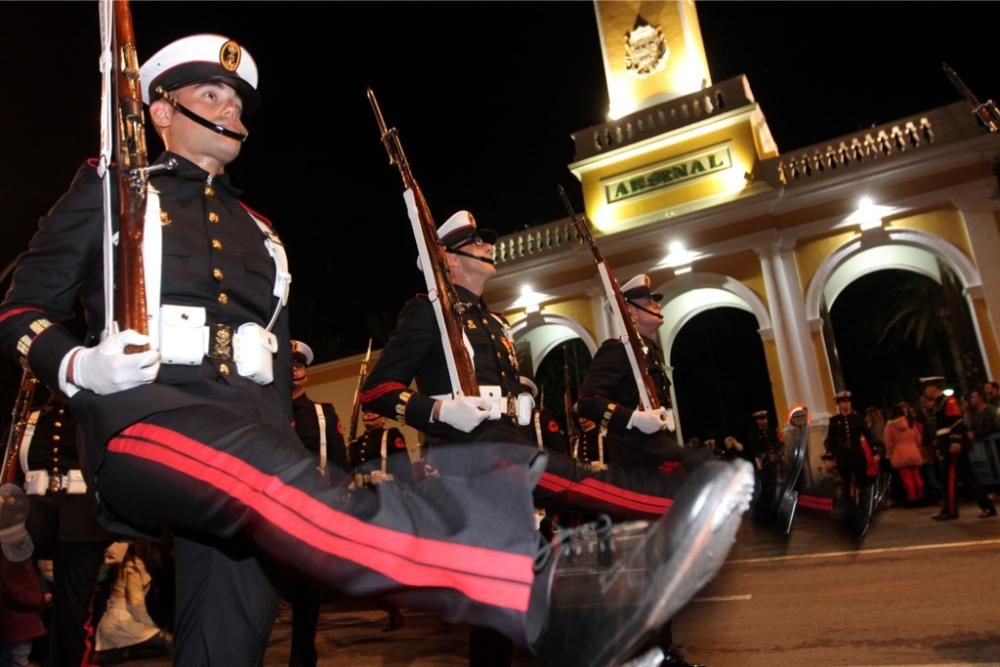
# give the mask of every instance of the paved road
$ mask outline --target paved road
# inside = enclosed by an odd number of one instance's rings
[[[959,521],[939,523],[928,519],[934,508],[883,510],[864,544],[857,546],[821,514],[800,512],[791,538],[786,540],[746,521],[723,572],[675,620],[675,638],[684,645],[687,657],[715,667],[877,665],[1000,665],[1000,519],[976,520],[977,507],[967,505]],[[338,603],[324,607],[317,644],[322,665],[399,666],[466,665],[466,628],[444,625],[435,615],[406,609],[407,626],[396,632],[382,633],[383,612],[359,603]],[[286,665],[289,647],[288,611],[283,609],[265,656],[266,665]],[[135,665],[166,665],[167,661],[146,661]]]

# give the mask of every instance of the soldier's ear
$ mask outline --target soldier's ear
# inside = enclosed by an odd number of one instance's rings
[[[149,105],[149,117],[158,133],[170,126],[172,120],[174,109],[169,103],[161,99],[157,99]]]

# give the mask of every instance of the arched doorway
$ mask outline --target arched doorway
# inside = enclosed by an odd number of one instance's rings
[[[668,352],[673,378],[681,433],[685,439],[713,437],[720,439],[728,435],[744,440],[752,426],[751,413],[766,408],[775,424],[775,410],[765,355],[758,328],[757,318],[745,309],[733,307],[717,307],[702,311],[689,319],[678,331]]]
[[[850,389],[854,395],[854,407],[859,410],[871,406],[887,409],[901,400],[914,400],[920,389],[916,378],[927,375],[943,375],[962,396],[987,379],[970,311],[957,276],[938,260],[920,271],[900,268],[879,270],[865,274],[843,287],[829,306],[827,334],[832,334],[831,366],[836,387]]]
[[[566,403],[574,404],[579,396],[579,389],[592,358],[590,351],[580,338],[572,338],[564,341],[551,348],[539,364],[535,372],[535,381],[543,397],[544,406],[559,423],[566,429]]]

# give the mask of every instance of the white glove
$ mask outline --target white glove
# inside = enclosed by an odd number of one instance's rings
[[[445,423],[463,432],[470,432],[491,415],[491,402],[481,397],[460,397],[456,399],[440,400],[437,421]]]
[[[160,366],[160,353],[156,349],[134,354],[124,354],[125,345],[147,345],[150,338],[133,330],[126,330],[108,337],[97,346],[92,348],[76,347],[65,356],[67,360],[72,360],[72,373],[60,372],[60,388],[69,395],[75,394],[77,389],[88,389],[100,395],[120,392],[155,380]],[[66,360],[61,367],[69,366]]]
[[[634,428],[646,434],[653,434],[667,427],[667,419],[666,410],[662,407],[652,410],[648,410],[638,409],[633,412],[627,425],[628,430]]]

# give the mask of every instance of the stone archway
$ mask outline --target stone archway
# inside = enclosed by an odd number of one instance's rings
[[[769,312],[759,296],[741,282],[729,276],[707,273],[692,273],[677,277],[656,289],[664,294],[663,313],[665,321],[659,332],[660,343],[664,352],[672,384],[671,391],[681,437],[694,436],[698,433],[684,434],[684,404],[693,405],[687,398],[678,396],[679,391],[684,392],[684,379],[678,384],[673,376],[677,363],[674,357],[675,344],[685,327],[700,316],[708,314],[709,320],[714,318],[720,313],[710,314],[718,309],[742,311],[743,317],[737,317],[741,332],[751,334],[750,339],[761,344],[756,347],[748,340],[747,344],[752,348],[754,375],[760,374],[758,392],[762,395],[756,401],[757,407],[774,411],[776,407],[770,381],[770,372],[762,344],[773,339]],[[734,416],[723,421],[739,421],[735,411],[744,409],[733,406]],[[695,420],[699,424],[704,421],[699,415]],[[744,434],[732,432],[738,439]],[[698,400],[714,400],[705,396]]]
[[[962,349],[967,358],[963,364],[958,351],[953,367],[963,377],[951,378],[961,386],[976,381],[981,375],[989,376],[990,370],[981,331],[976,320],[970,294],[981,289],[981,277],[972,262],[955,246],[940,238],[917,230],[903,229],[888,229],[866,234],[847,242],[830,254],[817,270],[806,292],[805,308],[811,327],[822,332],[823,343],[827,352],[831,385],[837,390],[845,388],[845,380],[830,315],[842,294],[858,282],[880,271],[897,270],[919,275],[941,286],[950,305],[952,347]],[[929,369],[922,369],[918,372],[937,374]]]

